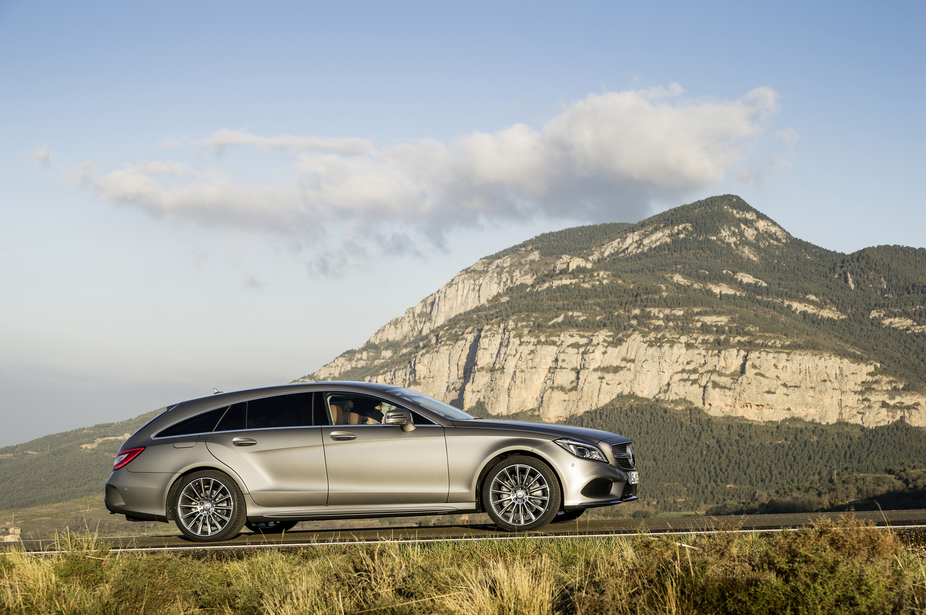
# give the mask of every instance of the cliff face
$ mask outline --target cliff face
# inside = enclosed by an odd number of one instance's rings
[[[467,409],[483,407],[495,415],[537,410],[545,421],[554,421],[602,406],[620,394],[665,401],[688,400],[714,416],[737,416],[764,422],[793,418],[828,423],[846,421],[871,426],[887,424],[902,417],[913,425],[926,426],[926,398],[921,394],[896,390],[904,383],[878,373],[878,365],[811,351],[745,351],[734,349],[710,350],[706,340],[683,339],[670,343],[636,334],[620,340],[604,332],[590,337],[567,333],[556,336],[524,337],[515,326],[491,326],[422,352],[405,364],[376,375],[372,380],[408,386]]]
[[[482,259],[472,266],[456,275],[449,283],[411,308],[401,317],[394,319],[373,334],[370,341],[376,344],[381,344],[413,338],[427,333],[443,324],[453,317],[485,303],[514,285],[531,283],[535,280],[529,269],[530,263],[538,260],[539,256],[535,251],[515,257],[509,256],[495,260]]]
[[[580,235],[546,235],[479,262],[454,277],[450,283],[377,331],[363,348],[345,353],[304,380],[359,378],[408,386],[482,415],[538,411],[544,420],[555,420],[603,406],[617,396],[631,395],[668,402],[687,401],[714,415],[773,421],[794,417],[819,422],[847,421],[875,427],[903,418],[913,425],[926,426],[926,398],[918,385],[903,378],[904,364],[885,370],[879,352],[898,363],[885,341],[926,352],[922,307],[902,308],[883,277],[876,290],[855,289],[849,269],[867,272],[844,257],[800,242],[736,197],[720,197],[673,210],[631,227],[597,237],[595,226]],[[851,345],[853,326],[875,341],[855,347]],[[903,328],[885,315],[903,312]],[[926,270],[910,273],[926,287]],[[905,278],[893,286],[920,288]],[[869,329],[874,325],[882,327],[874,337]]]

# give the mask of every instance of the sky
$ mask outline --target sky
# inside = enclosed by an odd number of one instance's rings
[[[600,222],[636,222],[672,207],[720,194],[736,194],[801,239],[844,254],[880,244],[926,247],[926,2],[631,3],[627,2],[109,2],[0,1],[0,446],[98,423],[124,420],[168,404],[210,393],[284,383],[312,372],[369,336],[479,259],[547,231]]]

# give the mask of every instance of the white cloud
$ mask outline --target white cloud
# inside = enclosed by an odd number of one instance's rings
[[[651,203],[717,185],[728,172],[737,177],[755,176],[774,164],[772,157],[752,155],[768,121],[779,110],[778,95],[771,89],[759,88],[734,101],[691,100],[679,85],[644,90],[593,94],[569,105],[538,130],[521,123],[494,133],[473,132],[446,144],[431,139],[376,149],[368,139],[350,138],[338,139],[290,136],[263,137],[240,130],[223,129],[196,143],[196,148],[211,148],[218,154],[230,147],[249,147],[259,151],[282,150],[294,156],[288,178],[280,183],[249,186],[216,160],[203,172],[172,162],[139,162],[98,176],[89,165],[78,170],[83,184],[92,187],[104,202],[137,207],[153,215],[189,220],[205,226],[267,231],[287,235],[298,241],[336,233],[342,249],[347,241],[362,246],[373,230],[386,242],[390,233],[413,233],[439,244],[445,231],[455,227],[541,215],[579,221],[632,220],[645,216]],[[780,143],[793,144],[797,134],[788,129],[777,134]],[[313,267],[321,272],[330,268],[323,258]],[[376,256],[364,250],[352,249],[350,253]]]
[[[50,167],[51,159],[54,153],[47,145],[42,144],[30,153],[29,158],[30,160],[48,168]]]
[[[795,145],[799,140],[799,135],[795,129],[789,127],[784,129],[778,130],[776,133],[776,137],[784,143],[788,145]]]
[[[209,137],[198,142],[197,146],[203,149],[212,148],[217,155],[221,155],[227,148],[241,146],[249,146],[267,150],[318,151],[331,151],[346,155],[367,153],[374,147],[371,140],[359,138],[334,138],[300,137],[289,135],[280,135],[273,137],[265,137],[254,135],[243,130],[221,129]]]
[[[172,134],[164,139],[155,146],[156,149],[166,149],[182,147],[189,145],[190,141],[189,137],[186,135],[178,135]]]

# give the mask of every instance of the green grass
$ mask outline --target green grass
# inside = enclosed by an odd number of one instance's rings
[[[636,613],[926,613],[926,552],[903,546],[894,535],[846,517],[835,523],[828,521],[794,532],[771,535],[723,533],[702,537],[681,536],[546,540],[527,538],[512,541],[450,542],[428,545],[372,545],[280,551],[197,557],[161,553],[141,554],[113,553],[91,536],[59,535],[60,553],[36,556],[17,551],[0,556],[0,612],[7,613],[480,613]]]

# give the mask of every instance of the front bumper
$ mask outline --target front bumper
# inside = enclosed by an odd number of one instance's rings
[[[630,484],[630,472],[611,464],[576,457],[553,442],[549,442],[536,448],[535,452],[541,455],[553,465],[562,482],[563,500],[562,507],[566,510],[613,505],[637,499],[637,484]]]

